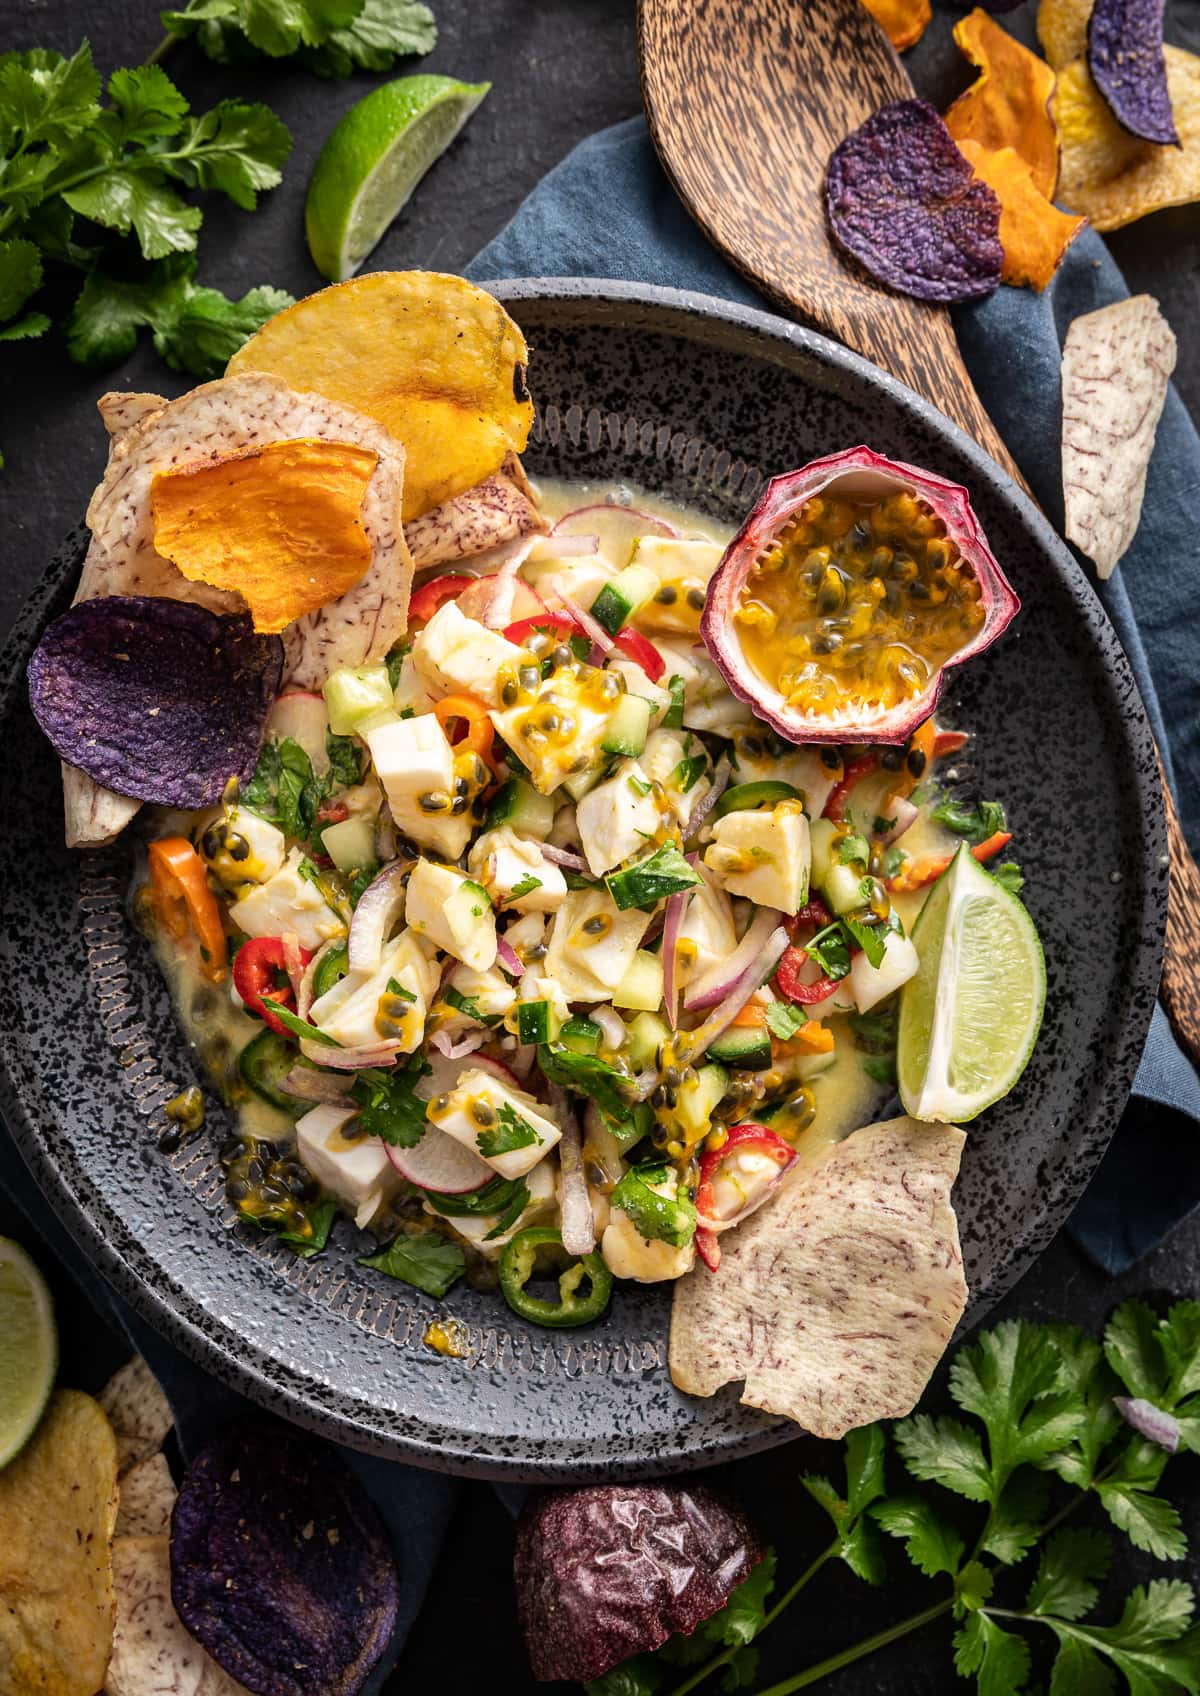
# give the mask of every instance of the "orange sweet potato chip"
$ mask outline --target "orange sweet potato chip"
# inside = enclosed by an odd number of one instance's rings
[[[931,0],[862,0],[867,9],[887,33],[892,44],[899,52],[916,44],[922,37],[931,20],[932,13]]]
[[[1200,57],[1169,45],[1165,49],[1167,82],[1181,147],[1155,145],[1132,136],[1117,121],[1081,59],[1060,70],[1054,108],[1062,142],[1062,175],[1058,194],[1064,205],[1087,216],[1099,232],[1113,231],[1157,210],[1200,200]]]
[[[1038,38],[1050,67],[1058,70],[1078,59],[1086,60],[1088,27],[1094,0],[1039,0],[1036,23]]]
[[[245,448],[208,461],[186,464],[155,475],[151,490],[155,550],[173,562],[185,578],[241,593],[259,632],[279,632],[302,615],[337,600],[364,576],[373,550],[359,517],[362,502],[379,458],[375,452],[353,444],[298,438]]]
[[[1036,189],[1049,200],[1054,197],[1058,176],[1059,154],[1058,137],[1050,107],[1056,76],[1050,67],[997,24],[987,13],[978,7],[954,26],[954,37],[961,50],[980,71],[980,76],[950,107],[944,118],[955,141],[971,140],[993,153],[1007,147],[1014,149],[1030,167]]]
[[[1035,186],[1029,166],[1011,147],[989,152],[968,139],[957,143],[978,177],[989,185],[998,197],[1001,207],[999,233],[1004,255],[1002,281],[1015,286],[1029,286],[1040,292],[1051,280],[1071,242],[1086,224],[1088,219],[1059,211]]]
[[[523,450],[533,421],[533,406],[525,380],[528,353],[521,330],[492,295],[462,278],[430,272],[372,272],[319,291],[274,316],[235,353],[228,366],[229,376],[256,370],[277,375],[299,392],[316,392],[374,418],[402,443],[406,451],[403,504],[405,524],[476,484],[499,468],[508,453]]]

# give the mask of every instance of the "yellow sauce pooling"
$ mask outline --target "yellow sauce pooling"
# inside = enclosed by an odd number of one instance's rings
[[[984,621],[980,586],[930,507],[911,493],[901,492],[871,503],[816,496],[804,504],[751,568],[733,614],[744,653],[763,679],[777,687],[792,708],[820,716],[868,707],[886,710],[922,693],[941,666],[970,642]]]

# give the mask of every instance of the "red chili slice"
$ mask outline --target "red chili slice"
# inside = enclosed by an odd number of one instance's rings
[[[286,973],[287,968],[284,944],[280,937],[251,938],[238,949],[233,962],[233,982],[238,994],[249,1010],[262,1018],[269,1028],[282,1035],[290,1034],[285,1026],[270,1010],[271,1002],[277,1003],[290,1011],[295,1011],[295,998],[290,982],[280,985],[275,974]],[[301,965],[306,967],[313,956],[310,951],[300,948],[298,952]]]
[[[439,608],[447,601],[455,598],[478,579],[466,574],[451,574],[432,579],[415,591],[410,599],[408,615],[410,625],[414,622],[428,622]]]
[[[652,682],[660,681],[666,670],[666,664],[662,656],[649,640],[631,627],[622,627],[613,640],[616,647],[642,668]]]
[[[804,947],[790,946],[781,958],[775,974],[774,984],[778,993],[794,1003],[804,1005],[821,1001],[834,992],[838,981],[824,976],[811,983],[800,982],[799,972],[811,961]]]
[[[879,769],[879,754],[869,753],[852,761],[845,767],[842,779],[830,792],[822,816],[840,825],[845,821],[845,809],[850,793],[858,781]]]
[[[820,929],[832,922],[832,916],[824,902],[818,897],[814,896],[805,906],[801,907],[795,915],[784,918],[784,925],[790,937],[795,941],[800,930],[809,928]]]
[[[504,629],[502,633],[507,640],[522,647],[534,633],[546,633],[558,636],[565,641],[582,633],[576,622],[564,614],[545,613],[517,621]]]
[[[748,1208],[728,1220],[717,1220],[714,1215],[714,1184],[724,1162],[734,1153],[750,1149],[767,1156],[783,1171],[796,1159],[796,1152],[778,1133],[756,1122],[747,1121],[730,1127],[722,1148],[704,1153],[700,1161],[695,1203],[699,1225],[696,1234],[697,1253],[710,1271],[716,1271],[721,1259],[718,1232],[736,1224],[765,1199],[767,1192]]]

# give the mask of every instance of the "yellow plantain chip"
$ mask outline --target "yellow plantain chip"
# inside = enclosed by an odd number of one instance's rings
[[[116,1436],[121,1473],[160,1450],[174,1422],[171,1408],[157,1380],[142,1357],[136,1355],[116,1372],[100,1392],[98,1398]]]
[[[1049,200],[1055,194],[1059,165],[1059,144],[1050,105],[1055,85],[1054,71],[978,7],[954,26],[954,39],[965,56],[981,71],[979,77],[950,107],[944,117],[954,141],[972,140],[992,153],[1011,146],[1029,165],[1036,188]]]
[[[379,457],[374,451],[350,443],[297,438],[253,447],[156,473],[151,488],[155,548],[187,578],[241,594],[258,632],[279,633],[295,620],[339,599],[365,575],[373,552],[361,519],[362,505]]]
[[[113,1564],[117,1603],[116,1628],[105,1696],[248,1696],[247,1692],[213,1660],[182,1624],[172,1602],[169,1543],[167,1535],[119,1536],[113,1546]]]
[[[1058,198],[1073,211],[1086,215],[1099,232],[1114,231],[1154,211],[1200,200],[1200,57],[1168,45],[1165,49],[1167,82],[1181,147],[1143,142],[1129,133],[1117,121],[1083,61],[1075,61],[1060,70],[1054,106],[1062,143],[1062,170]]]
[[[31,1442],[0,1475],[0,1690],[7,1696],[94,1696],[104,1684],[111,1651],[115,1605],[112,1575],[111,1548],[117,1511],[117,1444],[107,1417],[97,1401],[77,1391],[58,1390]]]
[[[1087,224],[1087,218],[1063,212],[1037,190],[1027,163],[1010,147],[992,153],[966,139],[957,143],[976,175],[992,188],[1000,202],[1001,210],[999,233],[1004,255],[1002,281],[1015,286],[1029,286],[1040,292],[1049,284],[1072,241]]]
[[[931,20],[932,14],[931,0],[862,0],[867,9],[883,28],[897,51],[904,51],[919,42]]]
[[[376,272],[331,286],[294,304],[266,323],[229,361],[229,375],[255,371],[277,374],[298,391],[315,391],[379,420],[406,449],[403,516],[405,523],[478,483],[500,467],[507,453],[524,449],[534,412],[525,381],[527,347],[519,329],[492,295],[461,278],[434,272]]]
[[[1036,25],[1039,42],[1050,66],[1058,70],[1078,59],[1086,60],[1088,28],[1094,0],[1040,0],[1037,12]]]

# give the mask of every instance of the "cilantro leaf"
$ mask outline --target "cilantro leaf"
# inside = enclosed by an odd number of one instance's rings
[[[587,1696],[656,1696],[661,1687],[662,1673],[660,1665],[647,1653],[626,1661],[611,1669],[599,1678],[582,1686]]]
[[[999,802],[984,801],[969,807],[951,796],[932,809],[931,819],[975,846],[1006,828],[1005,810]]]
[[[1048,1327],[1058,1357],[1060,1382],[1073,1395],[1079,1417],[1070,1441],[1041,1460],[1039,1465],[1058,1474],[1065,1481],[1085,1490],[1091,1486],[1103,1453],[1120,1428],[1121,1421],[1111,1399],[1120,1386],[1106,1364],[1101,1346],[1074,1326],[1060,1325]]]
[[[189,110],[188,101],[159,66],[150,64],[134,69],[117,69],[110,78],[107,89],[112,108],[102,118],[107,136],[117,146],[147,142],[176,134]]]
[[[882,1582],[885,1572],[881,1541],[871,1520],[865,1517],[868,1509],[883,1496],[885,1440],[881,1426],[873,1425],[850,1431],[845,1442],[847,1493],[844,1499],[828,1478],[822,1475],[804,1475],[801,1484],[832,1520],[838,1535],[838,1556],[865,1582],[876,1584]]]
[[[391,1070],[374,1068],[358,1072],[350,1094],[361,1107],[360,1121],[365,1132],[394,1147],[411,1148],[419,1142],[425,1130],[425,1102],[415,1095],[414,1085],[433,1069],[418,1053]]]
[[[320,76],[340,78],[350,75],[354,70],[385,71],[391,69],[397,57],[430,52],[436,43],[437,31],[432,10],[421,0],[365,0],[357,17],[346,26],[333,30],[320,46],[301,49],[300,58],[306,68]]]
[[[596,1056],[578,1053],[558,1046],[541,1045],[538,1050],[538,1064],[546,1080],[578,1094],[594,1099],[601,1108],[615,1118],[623,1120],[628,1116],[628,1106],[624,1092],[624,1079],[614,1068]]]
[[[988,1518],[979,1546],[979,1552],[989,1554],[1004,1565],[1020,1562],[1039,1539],[1048,1504],[1049,1484],[1045,1475],[1024,1467],[1006,1483]]]
[[[539,1144],[542,1140],[536,1131],[507,1101],[496,1112],[498,1123],[494,1126],[478,1130],[476,1140],[479,1152],[488,1159]]]
[[[1107,1574],[1111,1557],[1110,1541],[1103,1533],[1088,1529],[1064,1528],[1055,1533],[1046,1544],[1026,1599],[1027,1610],[1038,1615],[1052,1614],[1067,1620],[1080,1619],[1094,1607],[1099,1594],[1099,1583]]]
[[[1104,1352],[1109,1364],[1132,1396],[1144,1398],[1158,1404],[1166,1389],[1167,1368],[1159,1339],[1159,1319],[1145,1304],[1131,1299],[1123,1303],[1113,1315],[1104,1333]]]
[[[443,1297],[466,1270],[465,1256],[461,1248],[433,1232],[399,1236],[378,1253],[360,1260],[360,1265],[379,1270],[388,1276],[407,1283],[437,1298]]]
[[[846,916],[840,922],[853,940],[859,945],[872,967],[876,969],[882,964],[886,948],[887,926],[880,924],[870,924],[855,916]]]
[[[189,118],[170,153],[152,156],[163,160],[170,173],[191,187],[220,190],[244,210],[255,210],[258,194],[278,186],[292,143],[289,131],[268,106],[260,104],[226,99],[199,117]]]
[[[55,51],[39,48],[0,55],[0,149],[12,153],[20,142],[28,159],[31,148],[44,145],[53,164],[52,152],[93,126],[99,112],[100,78],[94,67],[89,44],[85,41],[69,60]],[[6,179],[5,194],[11,190]]]
[[[777,1561],[774,1549],[768,1549],[744,1580],[731,1591],[724,1605],[699,1628],[708,1642],[726,1647],[740,1647],[750,1644],[765,1627],[768,1600],[774,1587]]]
[[[90,180],[63,192],[62,199],[74,211],[100,225],[126,235],[132,228],[138,238],[142,253],[148,259],[162,258],[173,252],[193,250],[204,213],[197,207],[189,206],[177,192],[162,185],[161,172],[149,174],[133,163],[126,168],[115,162]]]
[[[992,1595],[994,1588],[994,1578],[992,1570],[973,1558],[965,1564],[954,1577],[954,1610],[956,1617],[962,1618],[966,1614],[982,1608]]]
[[[1060,1637],[1058,1651],[1051,1674],[1050,1696],[1113,1696],[1119,1682],[1113,1669],[1087,1646],[1074,1637]]]
[[[43,278],[43,266],[38,248],[32,241],[20,239],[0,241],[0,322],[12,319],[41,285]]]
[[[338,1212],[338,1203],[331,1198],[326,1198],[305,1209],[312,1228],[311,1235],[305,1236],[286,1230],[277,1230],[277,1240],[292,1248],[298,1258],[307,1259],[314,1257],[323,1251],[327,1244],[331,1228]],[[274,1228],[271,1219],[243,1213],[242,1217],[268,1231]]]
[[[908,1557],[927,1577],[957,1573],[965,1550],[964,1540],[930,1503],[915,1495],[898,1495],[875,1503],[870,1510],[872,1518],[891,1536],[903,1539]]]
[[[807,1020],[803,1008],[779,1000],[768,1003],[765,1010],[767,1026],[773,1036],[782,1041],[788,1041]]]
[[[1031,1665],[1030,1651],[1023,1639],[1003,1629],[986,1614],[974,1610],[956,1633],[954,1639],[956,1671],[963,1677],[976,1676],[978,1696],[1012,1696],[1023,1688],[1029,1676]]]
[[[661,1240],[681,1248],[692,1240],[696,1226],[695,1205],[685,1196],[660,1195],[652,1186],[664,1182],[669,1170],[665,1162],[652,1162],[632,1167],[618,1180],[610,1195],[610,1205],[627,1215],[640,1235],[648,1240]]]
[[[316,1027],[276,1001],[272,1000],[271,1009],[274,1016],[293,1034],[302,1039],[307,1039],[322,1045],[338,1047],[343,1046],[334,1037]]]
[[[679,675],[672,675],[668,680],[667,686],[670,699],[670,703],[661,721],[663,728],[682,728],[685,703],[685,679]]]
[[[1169,1405],[1173,1412],[1180,1398],[1200,1390],[1200,1301],[1184,1301],[1173,1304],[1159,1326],[1158,1339],[1170,1376],[1168,1388]]]
[[[817,962],[826,976],[835,981],[845,977],[850,970],[850,952],[846,929],[840,920],[836,920],[817,933],[804,947],[809,957]]]
[[[510,892],[510,899],[515,900],[520,899],[542,887],[542,880],[530,872],[522,877],[512,888]]]
[[[950,1392],[961,1408],[978,1416],[987,1431],[991,1476],[987,1500],[995,1503],[1013,1470],[1018,1466],[1042,1460],[1071,1440],[1082,1421],[1076,1398],[1060,1390],[1059,1363],[1053,1336],[1047,1328],[1022,1321],[1006,1321],[981,1334],[975,1342],[960,1349],[949,1371]]]
[[[994,878],[999,883],[1013,896],[1019,896],[1024,886],[1025,880],[1018,864],[1014,862],[1005,862],[999,865],[986,868]]]
[[[1060,1641],[1074,1643],[1074,1665],[1093,1676],[1087,1654],[1106,1657],[1121,1672],[1135,1696],[1175,1696],[1180,1687],[1194,1696],[1200,1691],[1200,1631],[1190,1628],[1195,1601],[1190,1586],[1178,1580],[1155,1580],[1130,1592],[1119,1620],[1113,1626],[1098,1626],[1063,1620],[1049,1621]],[[1065,1695],[1106,1688],[1093,1677],[1091,1685],[1069,1685],[1056,1666],[1052,1690]]]
[[[365,751],[362,746],[354,737],[337,735],[327,727],[326,734],[326,749],[330,764],[330,770],[337,785],[344,787],[354,787],[362,781],[365,762]]]
[[[1096,1483],[1096,1491],[1105,1510],[1114,1524],[1127,1535],[1134,1546],[1164,1560],[1179,1561],[1187,1556],[1187,1546],[1178,1511],[1171,1503],[1132,1482],[1116,1479]]]
[[[898,1008],[893,1005],[882,1009],[878,1008],[865,1014],[851,1013],[848,1017],[847,1022],[860,1048],[871,1054],[882,1055],[894,1053],[896,1043],[898,1023]]]
[[[960,1495],[977,1502],[990,1501],[993,1493],[992,1475],[979,1435],[956,1419],[946,1416],[916,1415],[894,1427],[894,1439],[909,1472],[917,1479],[936,1482]]]

